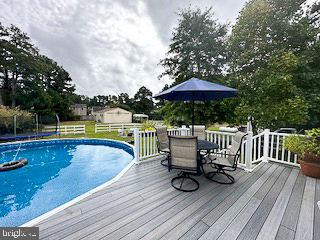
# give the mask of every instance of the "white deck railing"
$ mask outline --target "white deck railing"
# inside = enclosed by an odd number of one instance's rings
[[[85,134],[85,125],[61,125],[63,126],[59,126],[58,129],[55,127],[57,126],[44,126],[43,132],[53,132],[57,130],[61,134],[63,135],[72,134]]]
[[[277,133],[271,132],[267,129],[259,134],[253,136],[252,132],[249,132],[241,147],[241,153],[238,165],[250,171],[256,166],[256,164],[262,161],[272,161],[291,165],[300,166],[297,162],[297,156],[289,151],[285,150],[283,146],[283,142],[286,136],[290,134]],[[134,134],[135,140],[135,150],[138,157],[137,161],[143,160],[150,157],[158,155],[157,140],[155,131],[140,131],[136,129]],[[210,131],[206,130],[206,139],[219,145],[219,149],[224,149],[231,145],[232,139],[235,133],[216,131]],[[182,129],[168,129],[168,135],[190,135],[190,130],[181,128]]]
[[[138,129],[135,133],[135,142],[137,141],[138,146],[139,144],[139,149],[137,150],[139,157],[140,160],[147,158],[158,155],[159,154],[157,144],[156,132],[155,130],[151,131],[138,131]],[[168,135],[176,135],[180,136],[181,135],[189,135],[190,131],[189,129],[168,129]]]
[[[219,146],[219,150],[227,148],[231,145],[233,137],[236,134],[234,133],[218,131],[212,131],[206,130],[207,136],[207,140],[215,143]],[[252,161],[253,160],[247,161],[246,160],[251,158],[252,159],[252,156],[247,156],[247,145],[253,141],[252,133],[249,133],[244,142],[242,143],[241,148],[241,153],[240,158],[238,162],[238,165],[243,168],[250,169],[252,168]]]
[[[121,124],[95,124],[95,133],[103,132],[107,132],[116,131],[119,129],[123,129],[125,130],[133,128],[141,128],[142,126],[142,124],[140,123],[125,123]]]
[[[286,137],[290,136],[290,134],[280,133],[270,132],[269,135],[269,143],[268,152],[267,154],[268,160],[281,163],[290,165],[299,166],[298,161],[297,163],[298,158],[297,155],[285,149],[284,148],[284,144],[283,144]]]
[[[264,156],[264,148],[265,132],[260,133],[252,137],[252,162],[253,164],[261,161],[265,159]]]

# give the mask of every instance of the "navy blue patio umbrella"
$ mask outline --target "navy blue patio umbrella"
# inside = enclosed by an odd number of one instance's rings
[[[218,84],[196,78],[192,78],[184,82],[166,90],[155,95],[154,98],[172,101],[192,101],[192,125],[194,126],[195,119],[194,116],[194,101],[207,101],[235,97],[237,96],[237,89],[232,88],[228,87]],[[192,127],[192,136],[195,130]]]

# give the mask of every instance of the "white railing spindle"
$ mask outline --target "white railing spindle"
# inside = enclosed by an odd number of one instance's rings
[[[254,165],[262,161],[273,161],[298,166],[296,155],[284,149],[283,143],[285,138],[288,134],[270,132],[270,130],[266,129],[261,133],[254,136],[252,132],[248,132],[248,134],[241,146],[241,154],[238,165],[251,171]],[[137,145],[138,150],[136,150],[140,160],[154,156],[158,154],[156,135],[156,131],[140,131],[136,129],[134,130],[139,132],[135,134],[135,146]],[[234,134],[229,132],[211,131],[206,130],[206,139],[219,145],[219,148],[228,148],[232,142]],[[168,129],[168,135],[190,135],[190,131],[183,129]]]

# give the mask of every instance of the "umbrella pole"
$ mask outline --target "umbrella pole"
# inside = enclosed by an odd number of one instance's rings
[[[194,99],[192,102],[192,136],[194,136],[194,132],[195,118],[195,110]]]

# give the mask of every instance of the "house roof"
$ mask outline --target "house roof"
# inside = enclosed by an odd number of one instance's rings
[[[86,104],[74,104],[72,105],[71,106],[71,107],[78,108],[88,107],[87,106]]]
[[[108,107],[97,106],[93,106],[91,107],[92,113],[100,111]]]

